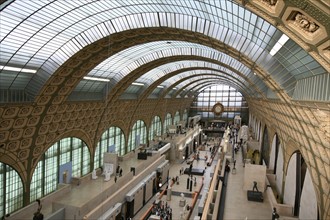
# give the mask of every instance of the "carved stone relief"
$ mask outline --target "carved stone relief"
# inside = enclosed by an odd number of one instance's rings
[[[277,1],[278,0],[258,0],[261,2],[270,7],[274,7],[276,5]]]
[[[17,140],[21,138],[23,133],[23,130],[21,129],[16,129],[11,131],[9,136],[9,140]]]
[[[26,137],[24,138],[28,137],[32,137],[33,133],[34,135],[35,129],[34,127],[29,127],[25,129],[23,133],[23,137]]]
[[[326,38],[326,32],[324,26],[320,25],[316,20],[308,15],[304,12],[297,8],[288,7],[282,18],[283,23],[289,28],[289,30],[294,32],[308,43],[310,44],[317,45],[318,43]]]
[[[298,27],[307,32],[309,32],[314,33],[319,27],[314,21],[301,13],[296,11],[292,12],[296,14],[294,16],[294,20],[293,24],[294,24]]]
[[[265,14],[268,14],[275,17],[275,16],[279,16],[285,5],[285,3],[284,1],[272,0],[252,0],[251,2],[257,7],[261,9],[267,13]]]
[[[32,142],[32,138],[27,138],[29,139],[24,139],[22,140],[20,145],[20,149],[25,149],[30,147]]]
[[[329,63],[330,65],[330,48],[329,41],[326,41],[318,47],[318,50],[320,54],[324,59],[328,61],[328,66],[330,66]]]
[[[14,151],[16,151],[19,147],[19,141],[14,141],[7,144],[7,150]]]

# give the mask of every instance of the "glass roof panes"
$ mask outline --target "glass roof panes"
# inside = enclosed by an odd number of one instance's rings
[[[231,81],[230,78],[228,80],[228,77],[224,76],[217,76],[213,77],[209,77],[209,78],[202,77],[198,79],[199,78],[192,78],[188,80],[183,82],[178,85],[178,87],[183,87],[188,89],[189,90],[194,90],[195,87],[200,84],[204,82],[209,82],[220,81],[218,80],[222,81],[226,80]],[[245,85],[240,82],[236,82],[232,81],[235,84],[240,86],[241,87]]]
[[[245,73],[249,72],[249,68],[243,65],[238,61],[233,59],[227,55],[211,48],[196,44],[187,42],[175,41],[171,41],[170,45],[167,41],[159,41],[135,46],[120,52],[116,54],[99,64],[89,75],[101,76],[108,72],[109,77],[124,76],[128,74],[135,69],[140,66],[147,63],[157,59],[163,58],[164,56],[185,55],[193,55],[202,56],[214,59],[217,59],[226,64],[235,67],[240,67],[237,69]],[[191,48],[195,48],[195,50],[191,50]]]
[[[0,70],[5,70],[14,72],[18,72],[31,73],[36,73],[36,70],[33,69],[21,68],[9,66],[4,66],[0,65]]]
[[[141,85],[137,85],[133,84],[131,85],[126,89],[125,93],[130,93],[135,94],[140,92],[138,91],[141,91],[143,87]]]
[[[289,39],[290,38],[286,35],[284,33],[274,46],[271,50],[270,53],[273,57],[281,48]]]
[[[45,70],[44,78],[48,77],[67,60],[84,47],[114,33],[126,30],[148,27],[170,27],[198,32],[228,45],[260,66],[274,78],[282,88],[290,92],[294,85],[291,80],[296,80],[328,72],[296,43],[290,40],[272,57],[268,54],[282,34],[276,27],[230,0],[211,0],[207,1],[193,0],[169,0],[165,1],[153,0],[99,1],[82,0],[78,1],[66,1],[66,5],[60,0],[39,0],[37,1],[14,1],[2,10],[0,14],[1,25],[0,38],[0,65],[19,66]],[[233,67],[245,75],[250,74],[249,68],[241,64],[239,60],[229,59],[227,54],[216,52],[210,48],[196,44],[176,42],[167,50],[163,42],[158,48],[151,43],[133,47],[112,56],[109,60],[96,68],[87,75],[105,78],[110,76],[117,82],[135,69],[142,65],[165,56],[184,55],[190,51],[198,51],[198,55],[206,57],[216,54],[213,58]],[[290,78],[290,83],[284,81],[282,77],[278,76],[278,72],[285,72]],[[276,72],[271,67],[276,65]],[[7,80],[14,82],[16,78]],[[192,50],[188,48],[197,48],[197,50]]]
[[[214,76],[221,75],[226,76],[231,75],[233,80],[236,79],[246,83],[247,84],[248,84],[245,80],[229,70],[227,71],[229,72],[218,70],[220,71],[213,70],[201,69],[198,69],[194,70],[184,71],[183,73],[177,74],[163,82],[167,84],[172,84],[176,82],[181,79],[191,76],[196,75],[201,75],[203,74],[209,76],[207,77],[214,75]],[[189,64],[191,64],[190,62]]]
[[[103,78],[91,77],[85,76],[84,79],[86,80],[99,81],[104,82],[108,82],[111,80],[109,79]]]
[[[49,21],[48,28],[44,28],[45,30],[51,28],[53,23],[57,27],[55,30],[62,26],[70,26],[64,31],[77,30],[73,32],[71,37],[79,32],[83,32],[81,42],[87,41],[86,43],[92,42],[100,38],[101,35],[98,35],[99,29],[95,29],[94,31],[88,30],[92,25],[98,25],[106,20],[117,17],[112,23],[117,31],[128,29],[128,19],[124,19],[124,16],[132,16],[131,13],[151,12],[160,11],[184,14],[190,13],[194,16],[198,16],[204,18],[210,19],[209,13],[215,12],[216,14],[212,16],[213,20],[215,15],[224,17],[218,21],[224,18],[227,20],[227,13],[230,14],[229,19],[233,16],[232,11],[234,7],[234,13],[238,13],[237,8],[241,12],[246,11],[235,4],[232,8],[233,2],[226,2],[222,6],[222,11],[219,13],[220,8],[199,2],[193,1],[179,1],[164,3],[161,6],[155,5],[160,3],[155,1],[153,5],[150,1],[126,1],[119,4],[115,1],[110,4],[106,1],[91,2],[87,1],[72,2],[64,7],[59,1],[53,1],[55,2],[42,8],[43,4],[35,5],[33,7],[40,7],[40,10],[28,19],[33,19],[40,14],[44,17],[43,12],[47,10],[47,15]],[[147,17],[143,23],[147,26],[154,26],[160,22],[151,22],[152,18],[154,20],[159,18],[150,16],[150,13],[138,15]],[[171,18],[175,20],[183,20],[187,16],[180,15]],[[239,25],[237,24],[228,23],[237,30]],[[198,27],[202,30],[205,30],[205,22]],[[140,26],[136,25],[130,28],[141,27],[142,23],[141,22]],[[17,7],[22,8],[23,6],[17,3]],[[199,13],[202,7],[204,9],[203,13]],[[66,14],[66,9],[72,10]],[[173,25],[173,26],[182,28],[180,25]],[[118,24],[125,26],[126,27],[119,27]],[[144,8],[143,3],[148,3]],[[229,11],[223,11],[224,7]],[[102,11],[108,15],[105,17]],[[38,23],[42,26],[47,24]],[[136,20],[141,20],[141,16],[140,19],[133,19]],[[167,17],[167,21],[169,21],[169,17]],[[104,32],[103,35],[109,33]],[[188,11],[184,8],[189,8]]]

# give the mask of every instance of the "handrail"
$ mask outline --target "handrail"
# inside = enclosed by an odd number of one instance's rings
[[[225,202],[220,200],[223,198],[222,197],[223,191],[227,189],[223,189],[223,184],[218,184],[218,190],[215,201],[214,206],[215,207],[219,207],[221,203],[221,202]],[[223,177],[222,181],[225,181],[225,168],[226,160],[225,158],[222,162],[221,171],[221,177]],[[214,218],[215,216],[219,216],[220,212],[219,209],[214,208],[213,214]],[[218,181],[220,181],[219,179]]]
[[[151,205],[147,210],[144,215],[142,215],[141,219],[147,219],[151,211],[152,211],[153,205]],[[159,196],[159,198],[160,200],[165,193],[167,189],[166,187],[165,189],[163,189]],[[171,188],[174,184],[174,183],[173,181],[171,184]]]
[[[219,158],[218,162],[215,167],[214,174],[210,183],[209,193],[206,200],[201,219],[208,219],[208,214],[210,207],[211,202],[212,204],[213,194],[213,193],[216,189],[215,188],[217,184],[218,178],[217,178],[219,170],[220,170],[221,164],[221,159]],[[216,193],[220,193],[219,191]]]
[[[221,185],[221,191],[222,192],[218,193],[216,202],[215,203],[215,207],[219,207],[218,208],[214,214],[214,216],[217,216],[217,220],[218,219],[222,220],[223,218],[224,213],[224,209],[226,193],[227,188],[226,187],[228,179],[228,172],[225,171],[225,165],[227,161],[225,159],[223,162],[222,173],[223,180],[222,178],[223,184]],[[224,187],[223,189],[222,187],[223,185]]]
[[[198,191],[195,191],[194,194],[192,201],[191,206],[187,219],[190,219],[190,217],[193,211],[195,206],[198,199],[199,193],[200,195],[201,190],[203,187],[204,183],[202,183]]]

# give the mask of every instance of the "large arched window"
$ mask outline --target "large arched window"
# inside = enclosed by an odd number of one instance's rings
[[[3,215],[9,214],[23,207],[23,185],[20,177],[16,171],[11,167],[5,164],[0,162],[0,216],[5,216]]]
[[[101,139],[98,143],[95,151],[94,160],[94,169],[103,166],[103,154],[104,152],[108,152],[108,148],[114,148],[114,151],[120,155],[120,156],[125,154],[125,138],[124,134],[120,128],[118,127],[111,127],[103,133],[101,137]]]
[[[177,111],[174,117],[174,121],[173,124],[176,125],[180,122],[180,113]]]
[[[86,175],[90,172],[90,153],[88,148],[86,144],[81,140],[73,137],[69,137],[61,140],[50,147],[45,153],[42,158],[38,163],[33,175],[30,187],[30,201],[34,201],[56,190],[57,186],[60,181],[60,173],[61,167],[67,167],[64,169],[70,170],[69,177],[67,178],[71,178],[70,173],[71,173],[72,177],[78,177]]]
[[[146,144],[147,140],[147,134],[146,127],[144,121],[140,120],[138,120],[134,125],[130,133],[128,144],[128,152],[134,150],[140,144]]]
[[[219,119],[227,121],[233,120],[236,115],[240,115],[243,121],[248,121],[248,108],[247,103],[245,99],[239,91],[232,87],[225,85],[215,85],[217,86],[212,86],[205,89],[201,92],[193,102],[192,106],[190,110],[192,115],[202,115],[202,120],[206,121],[210,120]],[[224,111],[219,116],[215,115],[212,109],[214,105],[219,102],[224,106]]]
[[[160,136],[162,131],[162,127],[161,118],[159,116],[155,116],[151,124],[149,131],[149,140],[155,139],[153,138],[156,136]]]
[[[316,195],[314,189],[312,185],[312,181],[309,175],[307,164],[300,151],[296,151],[290,158],[285,179],[285,185],[283,198],[283,202],[286,204],[292,205],[293,209],[293,214],[301,219],[317,219],[317,202]],[[307,183],[306,185],[305,178],[307,176]],[[300,212],[304,213],[300,216]],[[305,210],[308,209],[308,211]],[[305,217],[308,216],[308,218]]]
[[[167,126],[172,125],[172,117],[170,113],[167,113],[164,123],[164,134],[167,130]]]

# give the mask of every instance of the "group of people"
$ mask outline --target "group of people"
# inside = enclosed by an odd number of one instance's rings
[[[161,200],[157,203],[159,204],[154,203],[153,206],[151,213],[151,215],[161,216],[160,217],[160,219],[165,220],[172,220],[172,208],[165,202]]]
[[[196,159],[198,162],[200,158],[200,155],[198,149],[197,151],[194,155],[194,157],[193,155],[194,159]]]

